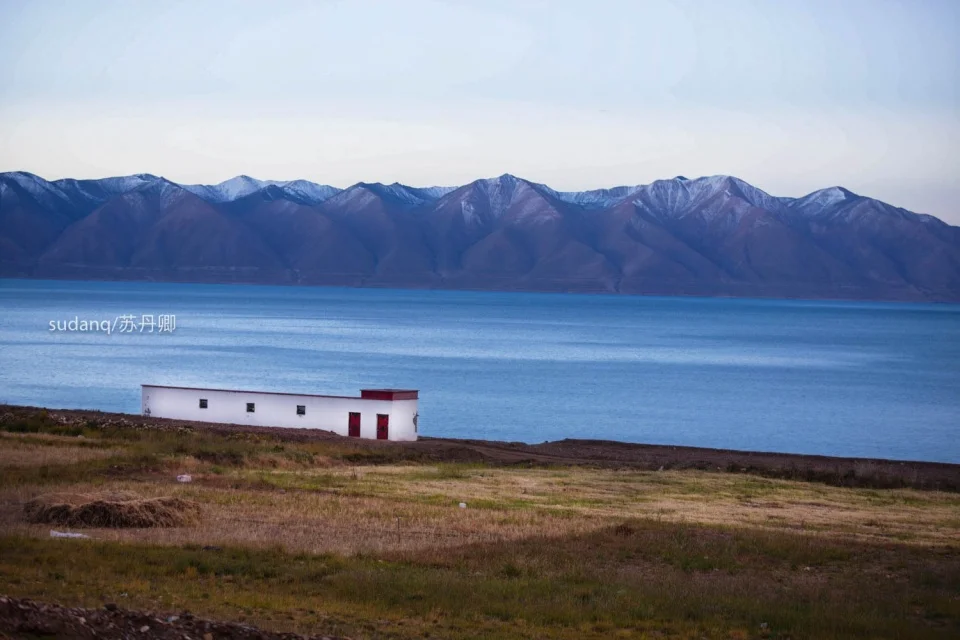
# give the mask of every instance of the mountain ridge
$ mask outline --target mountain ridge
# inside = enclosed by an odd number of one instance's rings
[[[565,193],[507,173],[448,188],[360,182],[342,189],[305,180],[260,180],[243,174],[215,185],[185,185],[146,173],[93,180],[60,179],[52,182],[27,172],[0,173],[0,277],[138,279],[181,281],[596,292],[643,294],[960,301],[960,230],[931,215],[914,213],[834,185],[797,198],[776,197],[740,179],[725,175],[657,180],[651,183]]]

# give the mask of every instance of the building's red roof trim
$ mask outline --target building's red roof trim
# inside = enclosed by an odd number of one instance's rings
[[[278,395],[294,397],[308,397],[363,400],[387,400],[418,399],[418,391],[414,390],[376,389],[361,390],[361,396],[346,396],[300,393],[296,393],[250,390],[191,387],[165,385],[141,384],[141,387],[201,391],[240,393],[248,393]]]
[[[361,389],[361,398],[366,399],[392,400],[418,399],[418,390],[394,389]]]

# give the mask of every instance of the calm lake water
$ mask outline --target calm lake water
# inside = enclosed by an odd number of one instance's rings
[[[815,302],[321,288],[0,280],[0,402],[138,413],[141,383],[354,395],[362,387],[407,387],[421,389],[420,430],[425,435],[535,442],[573,437],[756,450],[960,462],[960,305]],[[109,320],[128,314],[140,325],[143,315],[175,315],[175,331],[119,333],[122,320],[112,334],[50,331],[50,321]]]

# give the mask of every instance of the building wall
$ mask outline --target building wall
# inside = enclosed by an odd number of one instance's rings
[[[393,404],[390,421],[390,439],[394,439],[393,436],[394,424],[397,425],[399,439],[412,441],[418,438],[417,418],[418,414],[418,399],[408,399],[406,400],[394,400],[390,403]]]
[[[348,435],[348,414],[355,411],[361,414],[360,438],[376,439],[377,414],[389,415],[389,441],[410,441],[418,439],[413,419],[417,411],[417,400],[379,400],[339,397],[311,396],[240,391],[175,388],[144,385],[142,389],[142,414],[151,416],[196,421],[270,427],[307,428],[328,430],[344,436]],[[255,402],[255,411],[249,414],[245,408],[248,402]],[[305,405],[306,415],[297,415],[297,405]],[[199,399],[207,399],[207,409],[199,408]]]

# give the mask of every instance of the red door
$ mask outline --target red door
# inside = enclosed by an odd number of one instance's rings
[[[388,435],[389,415],[385,414],[377,414],[377,439],[388,440]]]
[[[360,437],[360,422],[361,414],[357,412],[350,412],[348,420],[348,435],[351,437]]]

